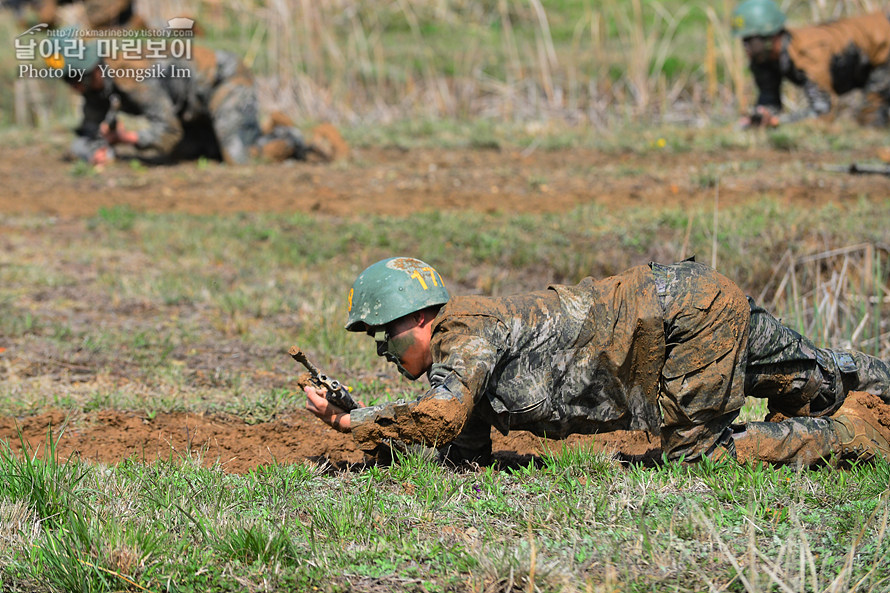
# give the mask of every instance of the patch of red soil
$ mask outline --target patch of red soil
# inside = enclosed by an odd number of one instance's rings
[[[337,467],[364,462],[364,454],[356,446],[351,436],[335,432],[305,411],[299,410],[270,422],[249,424],[236,417],[219,414],[169,413],[152,417],[129,411],[100,411],[88,418],[68,418],[61,411],[55,410],[36,415],[19,418],[0,417],[0,440],[6,440],[14,451],[22,451],[21,438],[25,441],[28,450],[42,455],[47,450],[50,433],[55,444],[57,458],[64,459],[78,457],[86,461],[111,464],[128,459],[149,463],[159,460],[197,458],[206,466],[218,462],[226,472],[241,473],[272,462],[291,463],[328,461]],[[550,441],[525,433],[512,433],[507,437],[494,433],[495,459],[507,462],[525,462],[547,450],[559,450],[563,442],[568,446],[590,446],[593,450],[619,453],[632,458],[652,457],[658,449],[658,439],[650,441],[645,433],[619,431],[595,436],[574,435],[565,441]]]

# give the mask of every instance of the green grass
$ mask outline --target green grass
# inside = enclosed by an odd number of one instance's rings
[[[397,455],[394,464],[337,473],[310,463],[259,467],[247,475],[226,474],[219,464],[205,469],[195,453],[146,465],[134,459],[109,467],[0,450],[0,581],[8,591],[203,591],[280,590],[335,591],[553,591],[732,591],[741,593],[857,591],[883,593],[890,582],[887,566],[890,465],[880,462],[843,471],[721,464],[625,466],[602,454],[558,446],[524,467],[452,470],[416,454]],[[710,209],[626,209],[616,212],[591,203],[565,214],[427,213],[404,219],[378,216],[360,220],[306,214],[207,216],[152,214],[126,208],[105,208],[90,220],[68,221],[7,216],[1,220],[15,255],[0,251],[1,373],[0,411],[7,416],[57,407],[81,413],[108,408],[141,410],[148,417],[165,410],[225,411],[259,423],[304,404],[291,393],[299,370],[284,352],[296,341],[326,370],[351,384],[366,403],[418,394],[375,357],[367,338],[343,331],[343,293],[363,266],[398,249],[433,262],[454,291],[504,294],[539,286],[543,279],[572,283],[588,272],[600,276],[651,260],[670,260],[689,233],[689,247],[708,258],[714,240]],[[719,266],[750,292],[760,291],[789,243],[800,253],[849,244],[849,237],[882,243],[890,205],[875,201],[801,209],[766,199],[720,211],[718,231]],[[742,419],[762,419],[764,402],[750,401]],[[886,282],[886,256],[876,266],[879,281]],[[756,171],[757,162],[731,165]]]
[[[128,462],[109,468],[0,455],[0,513],[7,543],[0,551],[0,574],[5,590],[113,591],[133,588],[131,582],[151,591],[221,591],[263,588],[267,590],[373,591],[381,589],[459,591],[537,587],[540,591],[577,591],[599,586],[616,591],[702,591],[716,585],[743,592],[849,590],[846,584],[858,583],[858,591],[884,591],[890,575],[883,560],[890,548],[883,526],[890,513],[886,488],[890,467],[882,462],[844,472],[714,464],[623,467],[607,457],[582,450],[558,450],[544,456],[541,464],[501,471],[455,472],[413,455],[399,455],[393,465],[349,473],[328,473],[310,465],[265,467],[243,476],[223,473],[219,467],[200,469],[193,461],[163,462],[148,466]]]

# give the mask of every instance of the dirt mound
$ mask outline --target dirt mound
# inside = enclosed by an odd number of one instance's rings
[[[333,431],[302,409],[268,422],[249,425],[239,418],[222,414],[169,413],[150,416],[139,412],[106,410],[87,416],[67,416],[57,409],[37,415],[18,418],[0,417],[0,440],[5,440],[15,452],[22,449],[19,432],[29,451],[42,455],[48,449],[48,435],[52,435],[59,459],[79,457],[83,460],[112,464],[128,458],[147,463],[160,460],[200,458],[205,466],[219,462],[225,471],[239,474],[276,461],[280,463],[299,463],[309,460],[318,462],[327,461],[338,467],[364,462],[364,456],[350,436]],[[615,452],[631,458],[648,458],[657,454],[657,440],[650,441],[644,433],[616,432],[597,436],[574,436],[564,442],[569,446],[590,445],[595,450]],[[495,458],[506,463],[526,463],[547,449],[559,450],[563,443],[538,438],[527,433],[515,433],[506,437],[494,433]]]

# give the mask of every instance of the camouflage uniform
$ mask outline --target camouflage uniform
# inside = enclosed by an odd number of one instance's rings
[[[279,127],[266,135],[260,130],[257,94],[251,73],[238,57],[231,53],[192,46],[192,59],[106,59],[104,63],[111,69],[147,69],[160,64],[165,77],[146,77],[142,82],[130,77],[104,77],[104,87],[99,90],[87,90],[84,94],[83,117],[71,152],[87,160],[103,142],[98,129],[107,116],[114,94],[120,99],[120,110],[125,113],[142,116],[147,120],[148,126],[138,132],[137,149],[151,149],[166,159],[190,159],[202,156],[223,160],[228,163],[246,163],[251,156],[274,155],[281,157],[306,158],[306,146],[300,133],[294,128]],[[170,76],[175,68],[178,76]]]
[[[434,320],[431,347],[430,390],[417,400],[387,403],[351,412],[353,437],[367,450],[388,439],[440,446],[454,458],[485,458],[491,451],[490,430],[523,430],[551,438],[619,430],[644,430],[660,436],[669,458],[694,460],[724,449],[733,454],[736,441],[744,451],[761,451],[773,461],[810,463],[831,454],[839,444],[830,419],[796,418],[779,423],[755,422],[743,427],[732,427],[747,396],[769,397],[771,409],[795,414],[826,415],[838,408],[847,390],[869,387],[886,398],[884,391],[890,383],[890,367],[863,355],[820,350],[749,301],[736,285],[707,266],[687,261],[679,264],[640,266],[601,281],[588,278],[574,286],[551,286],[548,290],[510,297],[452,297]]]
[[[751,62],[750,67],[759,91],[757,105],[766,107],[775,113],[782,111],[780,86],[783,78],[802,88],[809,104],[808,109],[782,116],[780,120],[785,123],[828,113],[831,108],[831,93],[841,95],[855,89],[864,89],[865,103],[860,113],[862,123],[886,126],[890,101],[890,21],[884,14],[876,13],[841,20],[822,25],[786,31],[781,34],[781,50],[778,59],[761,63]]]
[[[769,412],[789,418],[779,422],[749,422],[746,427],[737,427],[733,437],[742,457],[753,457],[776,463],[792,461],[809,465],[838,452],[839,441],[829,416],[841,407],[848,392],[863,391],[877,396],[886,403],[890,403],[890,366],[880,359],[858,352],[817,348],[809,339],[786,327],[749,298],[751,313],[745,380],[745,391],[748,396],[768,399]]]

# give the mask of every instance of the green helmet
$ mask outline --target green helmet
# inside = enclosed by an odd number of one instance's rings
[[[767,36],[774,35],[783,30],[786,19],[785,15],[773,0],[746,0],[737,6],[732,14],[731,27],[733,35],[738,37]]]
[[[358,276],[348,294],[348,318],[346,326],[347,331],[365,331],[370,326],[381,326],[401,317],[428,307],[446,303],[450,297],[440,275],[433,267],[420,260],[406,257],[396,257],[382,260],[368,267]]]
[[[73,26],[50,32],[52,35],[49,39],[54,53],[45,59],[47,65],[53,68],[70,72],[74,69],[89,73],[99,65],[100,59],[98,41],[81,37],[78,28]]]

